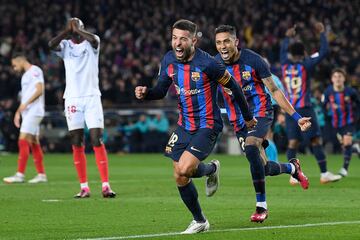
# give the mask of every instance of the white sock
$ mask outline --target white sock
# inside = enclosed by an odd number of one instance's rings
[[[110,187],[109,182],[103,182],[102,184],[102,188],[106,187]]]
[[[290,163],[291,167],[291,175],[293,175],[294,174],[296,169],[294,165],[295,164]]]
[[[321,173],[321,177],[326,177],[328,173],[329,172],[324,172],[326,173]]]
[[[261,207],[265,209],[267,209],[267,205],[266,201],[264,202],[258,202],[256,203],[256,207]]]
[[[26,176],[22,173],[18,172],[17,171],[15,175],[19,177],[23,177]]]
[[[86,183],[80,183],[81,189],[85,188],[89,188],[88,183],[89,182],[84,182]]]

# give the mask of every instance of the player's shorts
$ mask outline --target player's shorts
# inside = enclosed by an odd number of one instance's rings
[[[65,110],[64,110],[66,118],[69,131],[79,129],[84,129],[85,125],[90,129],[95,128],[104,128],[104,122],[103,111],[101,101],[101,97],[96,95],[92,95],[94,96],[90,96],[75,98],[66,98],[65,101]]]
[[[346,125],[340,128],[337,128],[337,133],[338,133],[342,136],[348,135],[346,136],[352,136],[355,132],[355,128],[353,124],[349,124],[347,125]]]
[[[286,126],[287,136],[289,140],[297,139],[298,140],[310,140],[321,135],[320,129],[318,123],[316,115],[314,111],[311,107],[307,107],[303,108],[296,109],[296,111],[303,117],[311,117],[310,121],[312,125],[311,126],[307,131],[303,132],[298,125],[297,121],[296,121],[288,114],[286,114]]]
[[[39,135],[40,131],[40,124],[43,118],[42,116],[35,116],[27,114],[22,114],[22,120],[20,128],[20,133],[25,133],[33,135]]]
[[[236,132],[236,135],[239,142],[241,148],[244,153],[245,149],[245,143],[246,137],[251,136],[264,139],[267,133],[271,127],[273,120],[272,116],[267,116],[269,117],[257,117],[257,124],[254,128],[249,131],[248,132],[246,127]],[[265,140],[264,148],[268,147],[268,142],[266,141]]]
[[[187,151],[191,153],[197,158],[201,161],[205,159],[212,151],[215,145],[219,132],[215,130],[206,128],[199,129],[195,132],[191,132],[185,131],[183,127],[178,126],[176,130],[172,133],[170,138],[166,146],[165,151],[165,156],[169,157],[174,161],[178,162],[180,158],[184,151]]]

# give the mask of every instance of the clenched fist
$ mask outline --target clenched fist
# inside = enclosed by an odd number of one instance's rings
[[[301,129],[301,131],[306,131],[311,127],[311,123],[310,121],[311,117],[303,117],[299,119],[298,124]]]
[[[137,86],[135,89],[135,94],[136,98],[141,100],[145,98],[147,91],[147,87],[145,86]]]

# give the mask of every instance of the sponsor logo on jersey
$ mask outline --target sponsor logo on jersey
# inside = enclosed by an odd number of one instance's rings
[[[186,96],[195,95],[200,93],[202,91],[199,89],[189,89],[187,90],[183,88],[178,87],[180,86],[175,85],[176,92],[178,95],[182,94]]]
[[[295,69],[289,69],[291,70],[287,70],[285,71],[286,75],[292,75],[297,76],[299,73],[299,71]]]
[[[245,80],[249,80],[251,77],[251,73],[248,71],[243,71],[242,74],[242,78]]]
[[[200,72],[191,72],[191,79],[196,82],[197,81],[200,79]]]

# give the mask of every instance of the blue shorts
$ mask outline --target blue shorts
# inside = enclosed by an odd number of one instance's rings
[[[219,132],[215,130],[206,128],[199,129],[194,132],[185,131],[183,127],[178,126],[176,130],[172,133],[168,142],[165,149],[165,156],[170,158],[174,161],[178,162],[180,158],[184,151],[187,151],[191,153],[197,158],[201,161],[205,159],[212,151],[215,145]]]
[[[246,137],[251,136],[257,137],[258,138],[265,139],[265,137],[267,133],[271,127],[273,120],[272,116],[267,116],[269,117],[257,117],[257,124],[254,128],[249,131],[248,132],[246,127],[245,127],[235,133],[240,144],[242,150],[244,151],[245,141]],[[268,144],[266,141],[266,147],[263,148],[266,148]]]
[[[337,130],[337,134],[338,133],[342,136],[348,135],[346,136],[352,136],[354,134],[355,130],[355,128],[353,124],[349,124],[344,126],[340,128],[335,129]]]
[[[298,125],[297,121],[294,120],[290,115],[286,114],[286,130],[288,139],[291,140],[295,139],[299,140],[303,140],[307,141],[320,136],[321,134],[316,115],[314,111],[311,107],[307,107],[303,108],[296,109],[296,111],[303,117],[311,117],[310,121],[312,125],[311,126],[307,131],[303,132]]]

